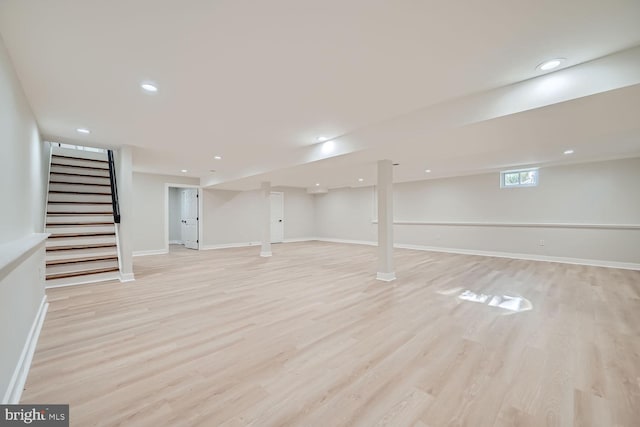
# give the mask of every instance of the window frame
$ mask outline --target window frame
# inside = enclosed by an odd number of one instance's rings
[[[500,188],[503,189],[518,188],[522,188],[535,187],[539,185],[539,168],[529,168],[506,170],[500,172]],[[527,184],[521,182],[522,172],[535,172],[535,182]],[[518,173],[518,184],[506,184],[505,180],[507,175],[517,173]]]
[[[73,144],[65,143],[50,141],[46,141],[52,146],[58,146],[59,148],[75,150],[82,151],[98,153],[106,153],[109,149],[104,148],[85,146]]]

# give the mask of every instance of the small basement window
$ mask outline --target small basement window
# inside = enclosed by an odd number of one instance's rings
[[[531,169],[526,169],[505,171],[501,172],[501,188],[530,187],[538,185],[538,168],[529,168]]]
[[[78,150],[83,151],[96,152],[100,153],[104,153],[108,150],[101,148],[91,147],[69,144],[49,141],[49,142],[52,146],[56,146],[61,148]]]

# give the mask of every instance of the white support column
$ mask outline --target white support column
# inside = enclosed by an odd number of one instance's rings
[[[271,247],[271,199],[270,201],[271,194],[271,187],[270,182],[261,182],[261,205],[262,213],[261,211],[262,233],[262,242],[260,256],[263,257],[268,257],[272,256]]]
[[[118,245],[120,268],[120,279],[122,282],[135,280],[133,269],[133,234],[134,234],[132,217],[133,211],[133,187],[132,150],[130,146],[123,146],[115,153],[116,167],[116,175],[118,196],[121,219],[121,223],[117,225],[118,239]]]
[[[377,166],[377,186],[378,220],[378,261],[377,280],[390,281],[395,280],[395,275],[393,265],[393,165],[391,160],[379,160]]]

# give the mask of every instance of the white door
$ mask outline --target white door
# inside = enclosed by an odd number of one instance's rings
[[[181,214],[182,240],[186,248],[194,249],[198,249],[198,194],[197,189],[183,189],[182,192]]]
[[[271,204],[271,243],[276,243],[283,242],[284,238],[284,207],[283,198],[284,194],[281,192],[272,192],[270,196]]]

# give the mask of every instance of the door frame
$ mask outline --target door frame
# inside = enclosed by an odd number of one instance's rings
[[[279,194],[281,195],[282,207],[282,240],[279,242],[273,242],[272,240],[272,236],[270,235],[271,239],[270,237],[271,242],[269,243],[284,243],[285,241],[285,223],[286,225],[285,216],[285,193],[282,191],[270,191],[270,196],[274,194]],[[270,207],[269,207],[271,210],[271,196],[270,199]],[[270,217],[272,216],[272,212],[270,212]]]
[[[169,249],[169,187],[180,188],[190,188],[197,189],[198,199],[198,250],[202,250],[203,244],[202,245],[203,237],[203,191],[202,187],[196,185],[165,183],[164,194],[164,231],[163,229],[165,251],[168,253]]]

